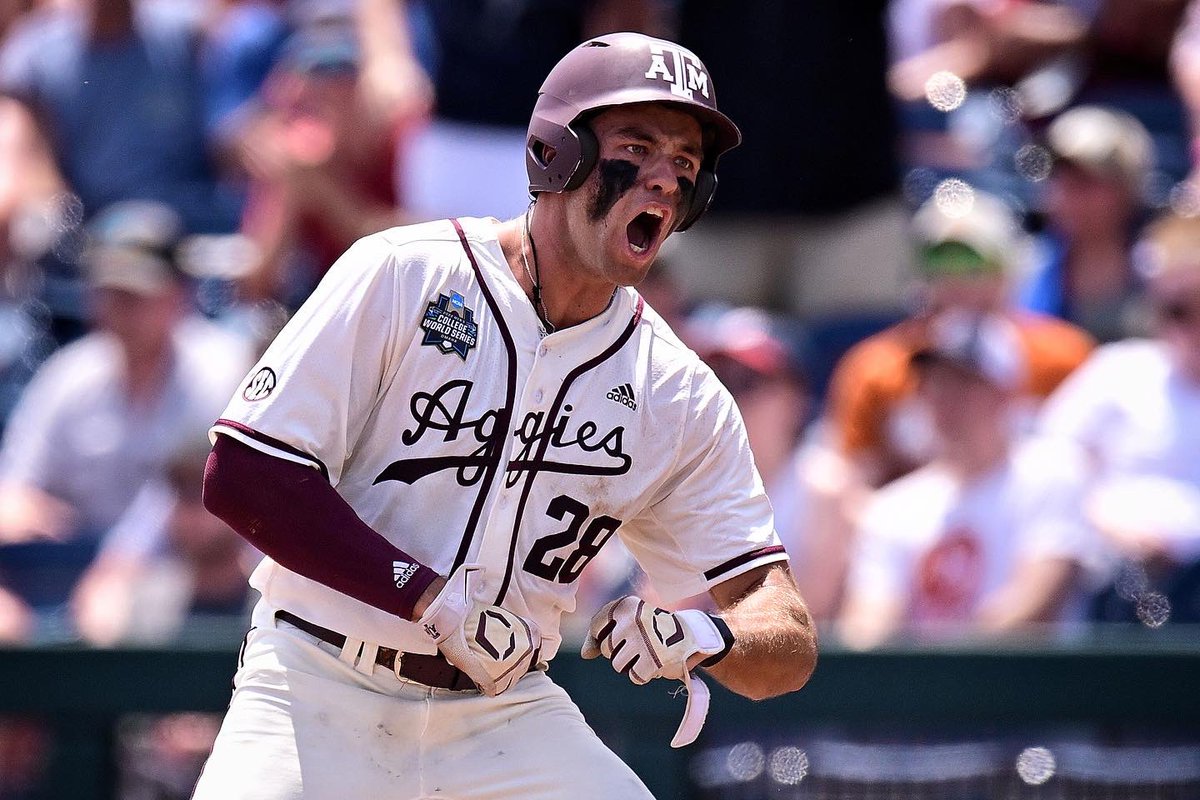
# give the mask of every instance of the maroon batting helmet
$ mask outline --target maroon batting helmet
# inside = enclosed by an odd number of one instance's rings
[[[530,194],[570,191],[582,185],[598,159],[598,144],[585,119],[605,107],[650,102],[669,103],[691,114],[699,121],[704,132],[704,154],[691,206],[686,209],[676,230],[686,229],[707,209],[716,187],[715,166],[720,155],[739,144],[742,136],[734,123],[717,109],[715,91],[705,67],[694,53],[675,43],[636,33],[617,33],[592,38],[573,49],[552,69],[540,89],[528,130],[526,160]]]

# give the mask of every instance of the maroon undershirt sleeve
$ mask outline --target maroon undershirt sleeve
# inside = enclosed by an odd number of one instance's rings
[[[263,453],[231,437],[219,434],[204,470],[203,505],[261,551],[286,568],[361,601],[407,620],[411,619],[415,603],[438,574],[393,545],[363,521],[317,469]],[[393,577],[393,560],[418,565],[400,588]]]

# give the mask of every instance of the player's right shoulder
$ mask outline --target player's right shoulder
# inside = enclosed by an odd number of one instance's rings
[[[446,266],[463,254],[463,237],[469,246],[483,245],[490,239],[495,239],[494,220],[464,218],[458,220],[460,227],[456,228],[453,219],[442,219],[393,227],[366,236],[356,242],[348,252],[366,259],[390,262],[402,269],[417,269]]]
[[[365,254],[370,253],[399,255],[418,252],[430,248],[435,248],[458,242],[458,237],[450,220],[437,220],[426,222],[397,226],[366,235],[358,240],[351,246],[350,251],[359,251]]]
[[[430,273],[449,268],[457,262],[462,254],[462,247],[451,220],[437,220],[394,227],[369,234],[357,240],[345,251],[331,270],[335,280],[357,282],[370,274],[393,272],[407,280],[424,278]]]

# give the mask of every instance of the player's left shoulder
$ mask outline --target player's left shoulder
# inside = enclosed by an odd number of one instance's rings
[[[719,398],[727,392],[716,376],[695,350],[686,343],[663,317],[647,303],[643,301],[638,334],[638,351],[652,384],[679,396],[686,396],[706,398]],[[634,300],[640,298],[635,293]]]

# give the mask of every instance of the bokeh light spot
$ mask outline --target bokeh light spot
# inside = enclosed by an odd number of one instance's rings
[[[1019,755],[1016,762],[1016,769],[1019,776],[1027,785],[1042,785],[1052,778],[1056,770],[1056,763],[1053,753],[1046,747],[1030,747],[1023,750]]]
[[[1149,628],[1158,628],[1165,624],[1170,618],[1171,608],[1169,600],[1159,592],[1146,592],[1138,596],[1136,603],[1136,612],[1139,620]]]
[[[765,764],[765,755],[760,745],[752,742],[743,742],[732,747],[727,757],[727,765],[729,772],[735,780],[746,782],[754,780],[762,774]]]
[[[1026,144],[1019,148],[1014,156],[1014,162],[1017,172],[1024,178],[1032,182],[1039,182],[1045,180],[1050,174],[1053,163],[1053,157],[1047,148],[1037,144]]]
[[[808,755],[798,747],[790,746],[784,746],[776,749],[771,753],[768,764],[768,772],[773,781],[780,784],[793,785],[800,783],[808,773],[809,767]]]
[[[1023,111],[1023,104],[1020,94],[1010,87],[999,87],[989,92],[989,107],[994,116],[1006,123],[1013,123],[1021,118]]]
[[[962,78],[951,72],[945,70],[936,72],[928,78],[924,86],[925,94],[927,100],[933,108],[943,112],[953,111],[961,106],[966,97],[966,86]]]
[[[963,180],[956,178],[950,178],[940,182],[934,190],[934,201],[938,209],[948,217],[957,218],[963,217],[970,213],[974,205],[975,199],[975,192],[972,186]]]

